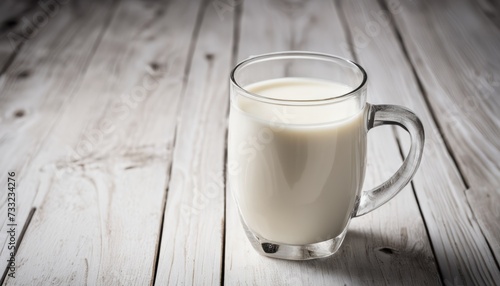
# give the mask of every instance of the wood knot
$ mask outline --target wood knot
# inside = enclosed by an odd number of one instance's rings
[[[395,253],[395,250],[391,248],[385,247],[378,249],[380,252],[391,255]]]
[[[13,113],[14,117],[18,118],[22,117],[26,114],[24,110],[20,109],[18,110],[17,110]]]
[[[159,10],[155,11],[155,15],[156,17],[160,17],[165,13],[164,9],[157,9]]]
[[[30,71],[28,70],[23,70],[25,71],[21,71],[17,76],[18,78],[22,79],[26,78],[30,76]]]
[[[9,29],[14,27],[18,24],[18,20],[16,19],[9,19],[3,22],[3,27]]]
[[[205,56],[206,60],[211,61],[213,60],[214,56],[212,53],[207,53]]]
[[[156,62],[153,62],[149,64],[150,67],[152,71],[158,71],[160,68],[160,64]]]

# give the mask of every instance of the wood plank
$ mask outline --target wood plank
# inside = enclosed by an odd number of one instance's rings
[[[224,206],[225,192],[224,171],[228,99],[228,76],[231,66],[233,30],[233,17],[229,16],[219,19],[217,11],[209,2],[205,1],[201,14],[202,22],[194,50],[189,76],[183,98],[181,112],[177,129],[176,147],[173,155],[172,174],[168,190],[168,198],[166,208],[156,284],[161,285],[221,285],[221,277],[223,254],[224,220],[225,211]]]
[[[379,209],[365,216],[353,220],[343,245],[337,254],[329,258],[320,260],[300,262],[277,260],[259,256],[251,247],[240,224],[235,205],[231,195],[227,196],[227,212],[225,282],[229,284],[272,285],[315,285],[372,284],[376,281],[388,284],[439,284],[439,277],[425,229],[414,195],[409,186],[390,202]],[[347,39],[338,9],[332,2],[279,2],[245,1],[243,8],[238,57],[242,59],[254,54],[291,49],[316,51],[330,53],[352,58]],[[395,139],[390,128],[381,127],[369,132],[368,166],[364,189],[374,186],[386,179],[400,166],[401,160]],[[372,81],[369,86],[369,101],[376,103],[384,102],[379,94],[384,88]]]
[[[100,3],[85,1],[85,5],[78,6],[77,2],[61,8],[60,14],[50,19],[36,37],[32,38],[0,78],[0,162],[0,180],[6,182],[8,171],[17,171],[17,207],[16,221],[18,228],[16,233],[18,237],[30,212],[38,189],[40,170],[47,163],[45,155],[41,150],[49,135],[51,129],[73,98],[73,90],[80,84],[91,57],[111,14],[112,8],[111,1],[105,1]],[[6,215],[1,215],[0,220],[0,269],[4,270],[9,253],[6,243],[7,235]],[[6,192],[0,192],[0,213],[7,214]],[[82,38],[74,38],[75,32]],[[78,13],[81,17],[74,17]],[[40,156],[35,160],[36,154]]]
[[[69,106],[60,116],[40,148],[32,155],[32,163],[20,174],[35,181],[41,200],[37,201],[38,208],[28,229],[18,253],[17,279],[7,279],[7,285],[46,284],[84,284],[97,285],[150,284],[154,278],[155,260],[165,197],[165,188],[173,147],[177,109],[183,84],[184,70],[189,57],[188,49],[199,3],[193,1],[151,2],[126,1],[121,3],[93,58],[85,75]],[[60,88],[56,94],[59,99],[74,91]]]
[[[500,238],[500,213],[497,208],[500,203],[500,119],[497,112],[500,108],[500,77],[500,58],[497,53],[500,42],[499,29],[473,6],[477,4],[467,1],[445,1],[439,6],[447,9],[445,13],[438,13],[436,3],[431,1],[426,1],[421,3],[403,3],[402,12],[395,17],[397,25],[416,71],[422,83],[424,91],[439,125],[439,131],[444,137],[450,151],[462,172],[466,185],[460,196],[466,196],[462,206],[456,210],[467,215],[467,219],[476,232],[482,232],[487,241],[487,245],[482,238],[472,237],[484,250],[482,258],[488,266],[483,275],[492,277],[497,284],[499,280]],[[470,265],[476,272],[483,268]],[[493,251],[494,258],[485,253]],[[474,253],[468,253],[467,258],[468,258]]]
[[[419,170],[413,181],[420,204],[437,258],[444,282],[459,284],[489,284],[496,280],[498,273],[486,242],[475,219],[471,215],[471,211],[464,193],[465,187],[461,180],[460,175],[442,140],[413,74],[411,65],[403,52],[389,20],[385,21],[376,15],[389,16],[389,11],[372,1],[359,1],[355,2],[344,1],[346,18],[354,39],[353,43],[360,62],[371,76],[371,80],[381,86],[379,92],[384,101],[407,106],[414,110],[421,117],[426,133],[426,141],[424,156]],[[406,7],[400,6],[389,6],[397,17],[401,15]],[[408,150],[409,142],[402,146]],[[379,67],[391,67],[385,69]]]
[[[9,63],[16,49],[16,45],[13,45],[8,35],[15,32],[17,27],[19,23],[19,19],[26,15],[35,5],[33,1],[26,0],[22,0],[18,1],[11,0],[9,1],[1,1],[0,4],[0,76],[6,68]]]

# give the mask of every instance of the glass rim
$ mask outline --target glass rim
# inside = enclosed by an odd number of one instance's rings
[[[367,81],[367,73],[360,65],[351,60],[338,56],[323,53],[304,51],[285,51],[279,52],[268,53],[250,57],[238,63],[232,70],[230,74],[230,83],[237,88],[240,93],[249,98],[263,102],[281,105],[319,105],[333,103],[354,97],[365,85]],[[348,92],[340,95],[322,99],[307,99],[301,100],[279,99],[266,97],[249,91],[240,85],[235,78],[235,73],[239,70],[251,64],[274,59],[304,59],[330,61],[331,62],[340,60],[358,69],[361,73],[363,77],[360,84]]]

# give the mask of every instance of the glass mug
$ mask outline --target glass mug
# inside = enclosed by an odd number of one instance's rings
[[[242,224],[253,247],[262,255],[283,259],[304,260],[330,256],[338,250],[345,236],[350,219],[368,213],[390,200],[411,180],[421,160],[424,143],[424,132],[421,122],[414,113],[400,106],[390,105],[372,105],[366,102],[367,76],[362,67],[352,61],[331,55],[307,52],[281,52],[252,57],[238,64],[230,74],[230,107],[227,173],[231,190],[237,204]],[[411,149],[399,170],[388,180],[372,190],[362,192],[366,163],[366,134],[371,128],[385,124],[402,126],[411,135]]]

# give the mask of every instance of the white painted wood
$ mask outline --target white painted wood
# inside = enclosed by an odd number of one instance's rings
[[[52,90],[60,100],[76,91],[67,107],[50,127],[50,131],[31,153],[28,167],[19,170],[19,181],[33,180],[41,199],[35,202],[38,208],[18,252],[17,279],[7,279],[6,285],[48,284],[73,285],[123,285],[132,284],[143,285],[151,283],[154,277],[155,261],[166,194],[165,190],[172,153],[177,110],[183,84],[184,70],[189,54],[188,48],[195,22],[198,3],[193,1],[152,2],[126,1],[121,3],[93,57],[77,91],[69,83],[74,77],[63,78],[64,74],[54,73],[61,88]],[[31,93],[43,92],[37,85],[32,85]],[[52,50],[68,44],[60,39]],[[65,49],[56,52],[63,56]],[[38,54],[48,49],[37,49]],[[25,188],[18,193],[29,193]],[[86,38],[75,37],[81,42]],[[100,27],[104,23],[93,23]]]
[[[415,111],[422,120],[426,131],[426,141],[424,156],[419,170],[414,180],[414,184],[420,204],[445,284],[493,284],[498,278],[499,273],[491,253],[468,203],[464,192],[465,188],[456,167],[447,152],[420,91],[411,69],[411,65],[406,58],[390,22],[381,21],[377,16],[384,12],[387,17],[389,12],[373,1],[343,1],[344,10],[349,27],[353,34],[353,43],[360,62],[367,70],[372,82],[380,86],[379,95],[384,101],[409,107]],[[406,6],[388,6],[397,18],[405,12]],[[429,54],[437,52],[429,50]]]
[[[485,244],[483,239],[470,238],[477,242],[483,253],[493,250],[494,258],[484,254],[478,258],[474,258],[478,253],[460,251],[461,255],[472,261],[483,259],[488,271],[474,264],[468,265],[473,273],[481,272],[483,277],[489,277],[498,284],[500,280],[498,264],[500,257],[500,212],[498,206],[500,202],[500,119],[497,112],[500,108],[500,58],[497,53],[500,42],[500,35],[498,28],[480,11],[475,3],[470,1],[445,1],[438,7],[434,1],[426,1],[422,3],[403,3],[402,12],[396,16],[396,21],[402,37],[441,129],[469,186],[460,196],[466,196],[465,207],[455,208],[451,210],[468,215],[466,220],[460,223],[469,223],[476,233],[481,231],[490,245]],[[438,13],[437,9],[443,5],[448,8],[445,13]]]
[[[471,186],[500,187],[500,165],[496,159],[500,158],[500,119],[497,112],[500,107],[500,98],[497,94],[500,90],[500,59],[497,48],[500,44],[500,34],[497,28],[474,9],[472,4],[466,1],[450,2],[448,12],[443,14],[436,13],[433,2],[404,5],[401,13],[396,19],[404,41],[426,92],[445,135],[450,143],[451,150],[456,154],[457,160]],[[427,25],[416,31],[413,25]],[[435,26],[434,30],[427,28],[431,25]]]
[[[383,9],[377,2],[217,1],[126,1],[111,3],[69,1],[22,49],[0,80],[0,181],[5,182],[8,169],[18,172],[18,232],[32,207],[38,207],[17,255],[17,279],[7,279],[6,285],[57,284],[123,285],[134,284],[208,284],[295,285],[380,284],[499,284],[498,258],[500,250],[499,172],[499,59],[498,55],[499,38],[495,4],[487,2],[401,2],[401,11],[394,17],[412,62],[406,58],[390,23],[384,26],[377,14]],[[242,230],[230,189],[225,198],[220,176],[224,165],[228,75],[231,64],[235,9],[243,8],[237,55],[241,59],[261,53],[292,49],[325,52],[357,59],[369,72],[369,102],[402,104],[414,110],[422,118],[427,131],[426,153],[413,183],[419,206],[410,185],[385,206],[352,222],[345,241],[338,254],[328,259],[298,263],[260,257],[251,247]],[[369,155],[365,190],[390,177],[401,163],[395,133],[389,128],[377,128],[369,132]],[[453,155],[457,158],[459,170],[448,152],[410,68],[413,63]],[[38,9],[25,9],[25,2],[1,2],[0,7],[12,7],[12,15],[32,17]],[[4,37],[0,38],[0,66],[11,56]],[[439,280],[437,269],[420,211],[425,219],[443,281]],[[5,216],[0,214],[0,246],[6,240]],[[348,44],[349,34],[355,42],[363,39],[362,32],[368,41],[357,46],[352,54]],[[4,269],[8,252],[0,249],[0,269]],[[460,169],[471,187],[467,189],[460,176]],[[224,231],[224,198],[227,205],[226,227]],[[0,22],[9,17],[0,8]],[[397,133],[406,151],[405,137]],[[0,204],[0,213],[6,213],[5,203]],[[6,200],[0,191],[0,203]]]
[[[252,249],[240,224],[235,205],[229,191],[227,197],[227,212],[225,282],[230,285],[331,285],[384,283],[389,284],[439,284],[439,278],[425,230],[411,187],[407,187],[392,201],[370,214],[353,220],[343,245],[337,254],[327,259],[303,262],[295,262],[272,259],[260,256]],[[332,2],[288,2],[246,1],[243,5],[243,10],[238,57],[242,59],[250,55],[283,50],[310,50],[335,54],[352,58],[338,9]],[[377,128],[369,133],[369,152],[367,176],[364,189],[372,187],[386,179],[400,166],[401,160],[395,139],[390,128]],[[369,102],[382,103],[384,98],[379,97],[379,92],[385,88],[372,81],[369,87]]]
[[[228,77],[231,65],[233,30],[233,17],[229,15],[220,19],[217,9],[205,4],[200,14],[202,20],[199,33],[194,41],[194,51],[190,72],[182,98],[181,110],[177,127],[176,147],[173,155],[172,174],[168,190],[168,195],[156,282],[157,285],[220,285],[223,261],[225,179],[224,175],[228,98]]]
[[[101,2],[97,11],[93,11],[96,6],[95,2],[85,1],[86,4],[78,9],[72,6],[61,7],[59,14],[50,19],[38,33],[27,42],[14,61],[0,78],[0,181],[7,182],[7,172],[16,171],[17,190],[16,209],[17,236],[18,237],[31,209],[40,184],[41,168],[54,159],[42,149],[45,143],[58,138],[50,138],[51,129],[73,98],[73,90],[81,83],[82,77],[88,65],[88,60],[93,54],[95,45],[98,41],[112,10],[111,1]],[[6,193],[3,189],[0,193],[0,268],[3,274],[10,252],[5,244],[8,228],[5,221],[7,217]],[[75,32],[78,32],[81,38],[74,38]],[[81,18],[74,18],[78,12]]]

